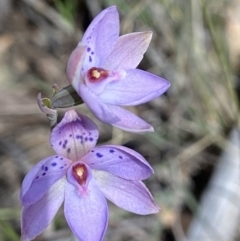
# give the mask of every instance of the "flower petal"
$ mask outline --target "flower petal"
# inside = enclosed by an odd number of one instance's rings
[[[119,17],[118,12],[116,6],[111,6],[103,11],[98,15],[96,17],[89,26],[84,35],[82,41],[83,44],[87,45],[87,55],[84,61],[84,72],[94,66],[97,67],[101,67],[101,65],[106,59],[109,55],[113,49],[115,45],[119,35]]]
[[[62,203],[64,198],[64,189],[66,178],[64,177],[56,182],[44,195],[40,200],[33,204],[25,207],[24,206],[22,211],[21,226],[22,234],[21,241],[29,241],[34,239],[35,237],[43,232],[52,220]]]
[[[84,85],[81,85],[79,94],[84,101],[85,103],[88,107],[99,120],[106,123],[113,123],[119,121],[119,119],[111,110],[108,105],[107,105],[100,100],[93,92],[89,90],[89,88]]]
[[[29,189],[29,188],[32,184],[33,181],[36,176],[37,172],[38,173],[42,166],[43,164],[44,166],[45,162],[51,158],[53,157],[49,157],[47,158],[46,158],[38,162],[26,175],[23,180],[22,185],[20,192],[20,199],[21,201],[23,197]]]
[[[103,65],[104,68],[113,70],[118,69],[126,70],[127,69],[135,69],[141,61],[143,57],[143,55],[146,51],[148,47],[152,37],[152,32],[135,32],[137,33],[132,33],[123,35],[119,37],[114,49]]]
[[[115,121],[111,123],[112,125],[117,127],[118,128],[128,132],[137,132],[135,133],[150,131],[150,132],[154,131],[152,126],[134,114],[118,106],[108,105],[114,115],[115,114],[119,119],[119,121]]]
[[[33,204],[43,197],[44,194],[49,190],[51,186],[64,176],[72,162],[64,157],[55,155],[57,156],[52,156],[45,159],[41,161],[33,167],[25,177],[23,181],[20,197],[23,206],[27,206]]]
[[[101,241],[103,238],[107,227],[108,219],[108,211],[107,204],[106,200],[104,196],[97,186],[94,179],[91,179],[88,184],[88,188],[87,192],[82,192],[82,188],[80,188],[80,185],[76,186],[68,182],[66,186],[65,193],[64,211],[66,219],[71,229],[78,239],[82,241]],[[69,180],[70,173],[68,177]]]
[[[71,54],[68,60],[66,70],[66,74],[69,81],[75,89],[77,89],[80,81],[82,81],[81,78],[81,70],[83,63],[83,61],[86,55],[86,46],[82,44],[79,44],[74,50]]]
[[[128,211],[139,214],[143,215],[155,213],[159,212],[159,207],[155,203],[152,196],[144,184],[140,181],[132,181],[120,178],[109,173],[101,171],[93,171],[93,176],[95,177],[96,181],[99,186],[101,190],[108,199],[118,206]]]
[[[118,146],[110,145],[108,146],[103,146],[97,147],[91,150],[87,155],[83,157],[82,161],[89,165],[93,169],[102,170],[108,172],[125,179],[132,180],[142,180],[148,178],[153,172],[152,168],[142,156],[138,153],[128,148]]]
[[[70,160],[75,161],[80,160],[91,148],[95,147],[99,134],[98,129],[96,125],[92,120],[85,116],[76,112],[75,110],[69,110],[65,113],[64,117],[58,125],[53,129],[50,137],[50,141],[52,146],[56,153],[70,159]]]
[[[105,88],[104,92],[99,96],[102,101],[109,104],[115,105],[119,105],[132,106],[144,103],[149,101],[161,95],[169,88],[170,84],[168,81],[150,73],[137,69],[130,69],[126,70],[126,74],[125,78],[124,78],[119,81],[114,81],[109,83]]]

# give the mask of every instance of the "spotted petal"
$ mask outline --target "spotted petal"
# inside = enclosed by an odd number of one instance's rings
[[[72,178],[70,172],[67,178],[72,180],[66,184],[65,194],[64,211],[66,219],[71,229],[78,239],[82,241],[101,241],[103,238],[107,227],[108,217],[108,211],[106,199],[95,183],[94,179],[90,179],[88,183],[87,190],[83,190],[80,185],[73,185]],[[87,170],[90,172],[90,169]]]
[[[93,149],[85,156],[83,157],[82,161],[89,165],[92,169],[103,170],[111,173],[125,179],[132,180],[142,180],[147,178],[154,172],[150,166],[147,162],[141,155],[134,151],[129,148],[111,145],[109,146],[100,146]]]
[[[94,66],[100,67],[105,61],[108,56],[112,51],[119,35],[119,17],[118,12],[116,6],[111,6],[100,13],[93,21],[89,26],[82,39],[82,43],[87,46],[87,53],[86,58],[84,62],[84,72]]]
[[[126,74],[125,78],[124,78],[119,81],[115,81],[110,83],[106,86],[104,92],[98,97],[104,102],[113,105],[133,106],[147,102],[161,95],[169,88],[170,84],[168,81],[150,73],[137,69],[129,69],[131,70],[126,70]]]
[[[45,193],[49,190],[51,186],[65,175],[69,166],[73,163],[68,159],[61,156],[55,155],[57,156],[52,156],[45,159],[41,161],[32,168],[25,177],[22,186],[20,197],[23,206],[25,206],[33,204],[42,198]]]
[[[96,124],[87,117],[78,113],[74,110],[70,110],[65,113],[64,117],[60,123],[53,129],[50,137],[50,141],[52,146],[56,153],[65,157],[73,161],[80,160],[91,148],[95,147],[98,137],[99,133]]]
[[[21,226],[22,233],[21,238],[22,241],[29,241],[34,239],[38,235],[44,231],[49,224],[55,215],[62,203],[64,198],[64,187],[66,179],[65,177],[58,181],[46,192],[42,198],[35,203],[31,205],[24,207],[22,211]]]
[[[108,199],[118,206],[128,211],[139,214],[144,215],[148,214],[157,213],[159,210],[158,206],[155,203],[149,191],[141,181],[132,181],[120,178],[109,173],[102,171],[94,171],[93,174],[101,190]]]

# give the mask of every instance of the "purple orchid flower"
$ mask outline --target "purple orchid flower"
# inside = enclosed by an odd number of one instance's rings
[[[21,202],[23,206],[22,217],[22,241],[28,241],[33,239],[45,229],[54,217],[64,200],[64,214],[69,225],[74,234],[82,241],[99,241],[103,239],[106,229],[108,221],[108,210],[106,198],[110,200],[118,206],[128,211],[143,215],[156,213],[160,210],[154,202],[150,193],[141,180],[148,178],[153,172],[152,168],[142,156],[136,152],[128,148],[122,146],[110,145],[95,147],[99,133],[97,127],[90,119],[85,116],[80,114],[73,110],[70,110],[65,113],[64,119],[52,130],[50,137],[51,146],[57,154],[42,160],[34,166],[24,179],[20,195]]]
[[[120,106],[133,106],[147,102],[161,95],[169,88],[170,84],[167,80],[161,78],[148,72],[136,69],[148,47],[152,36],[152,32],[139,32],[127,34],[119,37],[119,18],[117,8],[114,5],[101,12],[92,22],[86,31],[81,41],[71,55],[68,61],[66,70],[68,79],[76,91],[97,118],[103,122],[108,123],[125,131],[136,132],[153,131],[153,127],[132,113]]]

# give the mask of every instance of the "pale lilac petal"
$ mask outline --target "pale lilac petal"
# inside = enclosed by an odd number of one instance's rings
[[[80,84],[78,83],[82,81],[81,73],[81,70],[85,56],[86,52],[86,46],[81,44],[79,44],[74,50],[71,54],[68,60],[66,70],[66,74],[69,81],[76,90]]]
[[[132,106],[144,103],[149,101],[161,95],[169,88],[170,84],[167,80],[161,78],[148,72],[137,69],[129,69],[131,70],[126,70],[126,74],[125,78],[124,78],[119,81],[115,81],[110,83],[106,86],[104,91],[99,97],[102,101],[109,104],[116,105]]]
[[[106,9],[99,14],[93,21],[89,26],[82,39],[82,43],[87,46],[87,51],[86,58],[84,61],[84,72],[94,66],[101,67],[102,63],[104,62],[113,49],[115,45],[119,35],[119,17],[118,12],[116,6],[113,6]]]
[[[93,171],[93,175],[95,178],[97,183],[102,191],[106,197],[108,199],[121,208],[134,213],[143,215],[155,213],[159,212],[159,207],[155,203],[152,196],[144,184],[140,181],[132,181],[120,178],[109,173],[102,171]]]
[[[136,132],[136,133],[149,131],[151,132],[153,131],[153,127],[143,120],[134,114],[118,106],[108,105],[114,115],[115,114],[119,119],[119,121],[115,121],[111,123],[112,125],[117,127],[125,131],[132,132]]]
[[[93,169],[102,170],[113,174],[125,179],[132,180],[142,180],[147,178],[154,173],[151,167],[147,162],[141,155],[134,151],[129,149],[129,148],[111,145],[112,146],[103,146],[97,147],[91,150],[81,161],[86,163]]]
[[[152,37],[152,32],[135,32],[137,33],[132,33],[123,35],[119,37],[114,49],[103,65],[104,68],[113,70],[118,69],[134,69],[138,66],[141,61],[143,57],[143,55],[146,51],[148,47]]]
[[[81,187],[67,182],[65,193],[64,211],[66,219],[71,229],[78,239],[82,241],[102,241],[107,227],[108,219],[108,209],[106,200],[104,196],[95,183],[94,179],[91,179],[88,184],[87,190],[83,192]],[[68,177],[69,180],[70,173]]]
[[[21,240],[24,241],[29,241],[33,239],[44,231],[52,220],[56,214],[63,201],[64,197],[64,189],[66,178],[64,177],[58,181],[54,184],[52,186],[45,194],[42,198],[35,203],[31,205],[24,207],[22,211],[21,226],[22,233]]]
[[[57,156],[52,156],[43,160],[34,166],[29,172],[24,179],[20,196],[21,201],[23,206],[27,206],[33,204],[43,197],[43,196],[50,188],[53,184],[66,175],[67,170],[72,162],[68,159],[61,156],[55,155]]]
[[[82,99],[83,99],[85,103],[90,109],[97,118],[101,121],[107,123],[113,123],[119,121],[119,119],[111,110],[108,105],[107,105],[100,100],[93,92],[89,90],[89,88],[83,85],[81,85],[80,91],[80,95]]]
[[[52,147],[56,153],[65,157],[73,161],[79,160],[90,150],[95,147],[99,134],[98,129],[96,125],[92,120],[85,116],[78,113],[74,110],[69,110],[65,113],[64,117],[58,125],[53,129],[51,133],[50,140]]]

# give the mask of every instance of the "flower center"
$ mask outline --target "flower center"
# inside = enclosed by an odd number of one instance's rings
[[[77,181],[80,185],[84,185],[86,182],[87,176],[88,172],[87,174],[87,169],[85,165],[83,164],[75,164],[77,165],[73,166],[72,171],[73,176]]]
[[[109,75],[109,71],[106,70],[101,68],[94,67],[89,70],[88,69],[87,76],[89,81],[93,83],[96,82],[100,81],[107,78]]]

